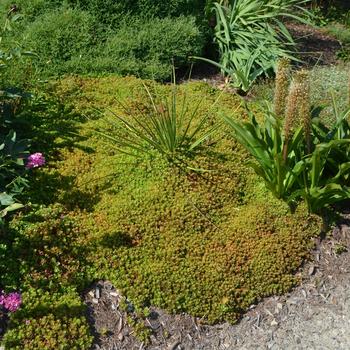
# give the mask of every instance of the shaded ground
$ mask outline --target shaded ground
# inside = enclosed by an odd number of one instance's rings
[[[152,309],[145,322],[146,327],[152,330],[151,342],[148,346],[133,337],[132,331],[126,324],[126,313],[118,310],[118,294],[109,283],[100,283],[100,299],[96,299],[92,292],[86,295],[91,320],[94,328],[99,331],[94,349],[112,350],[117,349],[175,350],[196,349],[200,350],[219,349],[330,349],[345,350],[350,348],[350,335],[348,331],[350,326],[350,253],[346,250],[350,249],[350,215],[346,212],[332,231],[332,236],[322,241],[316,241],[316,248],[313,252],[313,258],[299,273],[303,281],[300,286],[287,295],[268,298],[247,312],[237,325],[224,324],[213,326],[202,325],[200,320],[187,315],[177,315],[171,316],[158,309]]]
[[[304,65],[311,67],[315,65],[331,65],[336,63],[337,61],[336,53],[341,49],[341,45],[337,39],[327,34],[321,29],[301,24],[292,23],[287,25],[288,29],[293,37],[297,44],[297,50]]]

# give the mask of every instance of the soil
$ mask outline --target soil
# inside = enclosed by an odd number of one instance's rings
[[[238,324],[232,325],[227,323],[211,326],[203,324],[202,320],[185,314],[171,315],[157,308],[151,308],[148,316],[140,319],[133,313],[131,304],[124,300],[123,304],[128,307],[120,307],[123,296],[108,282],[100,281],[84,294],[89,316],[96,340],[92,350],[180,350],[269,349],[300,349],[345,350],[350,349],[350,257],[350,212],[344,212],[328,238],[315,240],[315,249],[312,253],[312,258],[298,273],[302,280],[301,284],[287,295],[270,297],[251,307]],[[135,337],[132,329],[128,324],[128,316],[145,326],[151,333],[148,345]]]
[[[301,65],[305,67],[305,66],[310,68],[316,65],[332,65],[337,63],[337,53],[341,48],[341,43],[335,38],[328,34],[326,34],[324,30],[301,24],[290,23],[286,26],[297,44],[296,48],[300,59],[302,60]]]

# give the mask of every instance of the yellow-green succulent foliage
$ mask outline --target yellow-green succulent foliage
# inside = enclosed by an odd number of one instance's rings
[[[93,108],[110,109],[118,113],[120,108],[115,98],[124,99],[136,109],[145,107],[146,97],[141,82],[135,78],[82,78],[70,77],[54,84],[32,105],[33,142],[47,154],[48,166],[34,176],[30,196],[34,209],[15,218],[11,225],[12,254],[7,257],[21,256],[21,261],[10,260],[8,269],[17,264],[19,281],[23,291],[24,302],[21,310],[13,316],[11,327],[5,337],[6,349],[55,349],[55,339],[63,342],[67,349],[88,349],[91,341],[79,293],[96,279],[108,279],[139,309],[149,305],[155,305],[173,312],[184,312],[201,317],[210,323],[226,320],[235,322],[243,311],[258,300],[268,295],[285,292],[297,282],[296,271],[307,256],[312,243],[311,238],[319,232],[319,220],[312,216],[307,216],[305,207],[300,207],[292,216],[285,204],[273,198],[264,188],[257,176],[245,165],[248,155],[226,132],[224,126],[207,141],[193,159],[193,167],[210,170],[203,172],[186,171],[171,166],[156,154],[138,159],[114,150],[107,140],[95,133],[96,128],[104,124],[104,117],[98,116]],[[181,85],[179,95],[186,96],[193,106],[203,98],[200,110],[207,111],[220,93],[203,83],[194,82]],[[247,118],[236,96],[223,94],[209,117],[210,123],[217,123],[221,112],[237,118]],[[168,92],[171,87],[146,83],[160,94]]]

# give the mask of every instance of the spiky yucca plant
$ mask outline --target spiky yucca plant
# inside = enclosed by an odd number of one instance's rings
[[[140,108],[136,111],[132,110],[128,105],[123,102],[119,101],[123,111],[121,114],[111,112],[112,118],[107,119],[108,124],[108,128],[99,128],[98,133],[108,140],[118,151],[133,156],[138,157],[156,152],[167,161],[171,164],[183,167],[189,167],[187,162],[195,153],[202,144],[219,127],[219,123],[215,123],[211,126],[208,120],[210,113],[210,109],[200,115],[200,109],[201,101],[196,104],[193,109],[187,101],[185,96],[180,104],[178,101],[178,88],[174,79],[170,94],[165,97],[152,93],[145,83],[143,86],[148,97],[148,103],[145,109]],[[220,95],[211,107],[212,109],[220,99]]]

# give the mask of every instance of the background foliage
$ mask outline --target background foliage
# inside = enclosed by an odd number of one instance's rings
[[[122,0],[116,1],[65,1],[32,0],[16,2],[15,8],[11,1],[5,1],[0,4],[0,11],[5,15],[11,9],[11,13],[24,15],[20,25],[4,38],[5,45],[15,38],[21,37],[33,51],[38,53],[40,58],[35,65],[36,70],[45,75],[52,75],[64,73],[86,73],[95,74],[111,72],[121,74],[131,74],[163,80],[170,77],[173,59],[176,67],[183,67],[188,65],[188,56],[201,54],[208,36],[204,18],[204,1],[200,0],[196,1],[178,0],[167,2],[142,0],[131,2]]]

